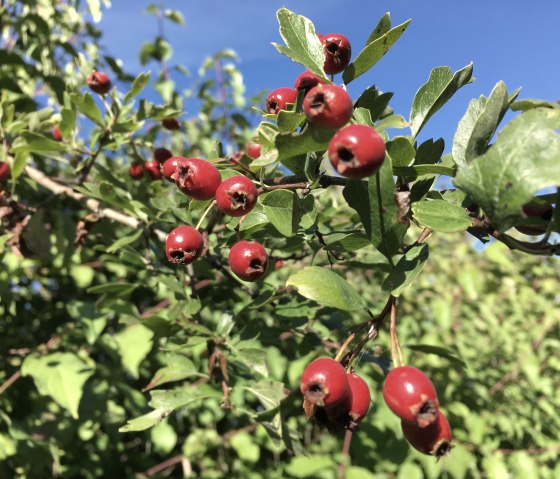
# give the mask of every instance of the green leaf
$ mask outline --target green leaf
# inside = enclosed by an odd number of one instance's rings
[[[376,123],[375,127],[377,131],[383,131],[390,128],[399,129],[405,128],[409,126],[409,124],[406,120],[402,115],[392,114],[380,120]]]
[[[141,237],[144,232],[142,228],[136,230],[131,234],[123,237],[114,242],[111,246],[107,248],[107,253],[113,253],[117,251],[123,247],[133,243]]]
[[[371,243],[372,232],[371,209],[369,202],[368,183],[364,181],[356,180],[350,180],[343,190],[343,195],[349,206],[357,212],[364,227],[367,236]]]
[[[148,83],[150,79],[150,72],[146,73],[140,73],[135,79],[129,92],[124,96],[123,104],[128,103],[132,98],[136,96],[145,88]]]
[[[526,111],[531,109],[544,107],[547,108],[560,108],[560,103],[556,102],[551,102],[543,100],[533,99],[524,99],[511,104],[511,110],[516,111]]]
[[[258,200],[270,222],[281,234],[288,237],[293,235],[298,231],[300,216],[299,203],[299,199],[294,191],[279,189],[259,196]]]
[[[95,286],[88,288],[87,292],[91,294],[99,294],[112,293],[118,295],[126,295],[133,291],[138,285],[133,283],[121,282],[112,282]]]
[[[382,284],[383,289],[390,292],[393,296],[398,297],[402,293],[404,289],[412,283],[420,273],[426,264],[429,254],[429,249],[428,244],[422,244],[411,247],[401,258],[391,273],[385,279]]]
[[[496,141],[485,154],[477,158],[474,162],[460,170],[454,182],[457,186],[468,194],[474,202],[478,203],[491,220],[494,227],[501,231],[505,231],[515,224],[521,213],[522,205],[530,201],[536,192],[547,187],[560,185],[560,137],[558,133],[560,126],[560,109],[536,108],[524,112],[503,128]]]
[[[41,394],[49,396],[70,413],[73,418],[78,419],[78,408],[83,392],[83,387],[86,382],[94,373],[94,364],[90,361],[86,361],[76,354],[59,352],[43,356],[35,353],[28,355],[22,363],[21,371],[23,376],[31,376]]]
[[[419,351],[427,354],[431,354],[439,356],[449,360],[454,363],[464,368],[467,366],[464,361],[457,357],[456,353],[448,349],[443,347],[424,344],[404,344],[403,346],[415,351]]]
[[[370,86],[363,92],[355,103],[355,108],[366,108],[370,111],[372,120],[375,122],[385,111],[393,94],[392,92],[382,93],[374,86]]]
[[[294,111],[281,110],[277,116],[277,124],[280,130],[283,131],[293,132],[296,128],[300,126],[306,118],[305,113],[297,113]]]
[[[465,166],[473,161],[473,159],[483,154],[487,147],[489,142],[508,109],[509,101],[506,87],[503,82],[499,82],[494,88],[489,98],[482,96],[478,99],[473,99],[469,104],[467,111],[459,123],[453,141],[453,147],[452,152],[455,163],[460,166]]]
[[[334,135],[336,131],[330,129],[318,128],[308,124],[308,125],[302,133],[278,133],[275,139],[275,145],[278,150],[278,158],[280,162],[285,160],[312,152],[326,150],[330,140]]]
[[[253,382],[248,386],[244,386],[243,388],[258,398],[265,411],[271,410],[277,408],[280,404],[280,403],[287,395],[284,384],[278,381],[262,380],[257,382]]]
[[[234,357],[244,365],[251,371],[263,377],[268,377],[267,355],[260,342],[253,340],[248,340],[230,344],[231,348]]]
[[[391,20],[390,13],[386,12],[379,21],[377,25],[371,33],[368,38],[366,42],[366,46],[367,45],[378,39],[384,35],[390,30],[391,26]]]
[[[297,14],[285,8],[281,8],[277,13],[280,34],[287,47],[273,43],[276,49],[281,53],[287,56],[294,61],[297,62],[320,77],[326,79],[323,67],[325,59],[324,47],[316,34],[313,23],[305,17]]]
[[[406,167],[396,167],[392,170],[395,175],[402,176],[412,177],[428,175],[443,175],[447,176],[454,177],[456,173],[456,169],[453,167],[446,166],[438,164],[437,165],[422,164]]]
[[[390,141],[386,143],[386,149],[392,159],[393,167],[397,167],[401,166],[405,167],[409,165],[413,162],[416,152],[409,138],[401,136],[397,136]]]
[[[181,354],[171,353],[167,353],[165,356],[165,366],[157,370],[149,384],[143,390],[148,390],[166,383],[178,381],[182,380],[186,378],[199,375],[197,368],[189,358]]]
[[[170,9],[166,9],[164,12],[164,16],[171,21],[179,25],[183,25],[185,24],[185,20],[183,14],[178,10]]]
[[[255,443],[255,440],[253,436],[245,432],[242,432],[233,436],[230,441],[231,446],[236,452],[242,461],[251,463],[255,463],[259,460],[260,456],[260,449],[259,445]]]
[[[346,311],[361,311],[365,307],[362,298],[346,280],[331,270],[326,268],[314,266],[309,266],[288,278],[286,285],[295,287],[301,295],[322,305],[331,307]]]
[[[138,378],[139,374],[139,366],[151,350],[153,346],[153,332],[149,329],[141,324],[133,324],[128,326],[123,330],[114,336],[117,345],[120,353],[123,366],[134,378]]]
[[[456,205],[444,200],[434,199],[436,200],[424,200],[412,204],[413,217],[421,227],[428,227],[435,231],[444,232],[452,232],[465,230],[471,226],[472,222],[468,214],[464,208],[459,205]]]
[[[74,110],[67,108],[63,108],[61,111],[61,120],[59,124],[59,128],[62,136],[65,139],[71,138],[71,137],[76,125],[76,113]]]
[[[87,0],[88,7],[92,16],[94,23],[98,23],[101,19],[102,15],[101,10],[101,4],[100,0]]]
[[[417,92],[413,101],[410,116],[411,130],[415,138],[426,123],[454,94],[458,90],[463,86],[471,82],[473,67],[471,63],[460,70],[459,70],[452,75],[450,68],[445,66],[433,69],[428,80]]]
[[[24,170],[27,164],[31,157],[30,152],[26,151],[18,151],[15,155],[14,161],[11,168],[11,172],[12,180],[15,181],[21,174]]]
[[[81,96],[78,94],[70,94],[70,98],[72,102],[76,107],[79,111],[99,126],[103,126],[103,121],[101,112],[95,103],[91,95],[87,92]]]
[[[343,80],[346,85],[369,70],[380,60],[397,41],[408,26],[411,20],[410,19],[405,22],[395,27],[368,44],[358,55],[355,59],[345,70],[343,74]]]
[[[327,470],[335,470],[336,464],[330,456],[324,456],[314,455],[309,457],[303,456],[294,457],[286,467],[284,471],[292,477],[299,478],[317,478],[322,477],[320,472]]]
[[[47,152],[66,152],[67,146],[59,142],[53,140],[39,133],[28,131],[22,131],[18,136],[18,144],[10,149],[14,153],[22,152],[42,154],[44,157]]]
[[[353,115],[353,119],[359,124],[365,125],[373,127],[373,121],[371,116],[371,112],[367,109],[366,108],[356,107],[354,110]]]
[[[119,428],[119,432],[133,432],[142,431],[150,428],[161,422],[163,418],[168,415],[167,411],[160,409],[156,409],[146,414],[133,419],[127,421],[126,425]]]

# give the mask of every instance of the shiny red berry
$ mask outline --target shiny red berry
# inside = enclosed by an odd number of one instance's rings
[[[348,178],[357,179],[363,178],[371,175],[379,170],[385,158],[385,144],[382,137],[378,134],[376,130],[370,126],[358,124],[351,124],[339,130],[329,142],[328,151],[329,160],[338,173]]]
[[[438,413],[439,404],[435,387],[428,377],[420,370],[411,366],[402,366],[394,368],[390,371],[385,380],[383,387],[383,398],[390,409],[404,421],[418,425],[421,429],[436,421]]]
[[[270,92],[266,99],[266,111],[270,114],[278,114],[280,110],[286,110],[288,103],[295,104],[297,96],[297,91],[293,89],[285,87],[281,87]]]
[[[299,92],[300,90],[304,90],[306,94],[314,87],[320,83],[322,84],[326,84],[326,82],[311,71],[305,71],[300,74],[296,79],[294,85],[294,89]]]
[[[366,382],[359,376],[353,373],[349,373],[347,376],[350,392],[351,399],[350,401],[349,414],[352,420],[357,423],[365,417],[369,409],[371,400],[370,390]]]
[[[0,183],[3,182],[7,181],[10,175],[10,166],[7,162],[0,161]]]
[[[331,33],[322,36],[321,41],[324,46],[325,55],[324,70],[327,74],[336,74],[342,72],[349,64],[351,56],[351,45],[347,37],[338,33]]]
[[[249,241],[241,240],[232,246],[229,253],[228,259],[231,270],[240,278],[246,281],[255,281],[263,277],[266,272],[268,264],[268,254],[262,244],[256,241]]]
[[[152,160],[145,162],[144,167],[146,171],[152,180],[159,180],[163,178],[163,175],[161,171],[160,165],[157,161],[153,160]]]
[[[173,176],[176,172],[177,166],[178,161],[185,158],[178,156],[174,156],[165,161],[161,167],[163,175],[167,180],[171,182],[175,182]]]
[[[424,454],[433,455],[439,458],[449,453],[451,449],[452,434],[448,420],[443,413],[439,411],[436,421],[424,428],[418,427],[417,425],[401,421],[401,425],[405,439],[416,449]]]
[[[221,182],[221,175],[215,166],[206,160],[198,158],[182,158],[178,160],[175,172],[172,176],[180,190],[186,195],[197,200],[207,200],[214,197],[216,190]]]
[[[187,225],[177,227],[168,234],[166,241],[166,254],[169,261],[175,264],[187,265],[191,263],[201,255],[203,248],[203,240],[199,231],[192,227]]]
[[[252,181],[248,178],[242,175],[238,175],[225,179],[218,187],[216,191],[216,199],[218,208],[227,215],[236,217],[245,215],[251,211],[255,205],[258,197],[258,190]]]
[[[310,122],[319,127],[336,129],[341,127],[349,121],[353,112],[353,106],[351,98],[345,90],[339,86],[328,84],[319,84],[315,87],[313,87],[305,97],[303,103],[303,110]]]
[[[173,157],[173,155],[170,151],[165,148],[156,148],[154,151],[154,158],[159,164],[163,164],[167,160],[172,157]]]
[[[52,130],[52,136],[55,141],[59,141],[59,142],[63,140],[62,135],[59,128],[58,127],[54,127]]]
[[[111,87],[111,83],[108,76],[104,72],[93,71],[87,78],[87,84],[90,89],[96,93],[101,94],[107,94]]]
[[[129,168],[129,173],[132,179],[138,180],[139,179],[143,177],[144,173],[144,167],[145,166],[140,163],[132,163]]]
[[[319,358],[310,363],[304,370],[301,378],[300,389],[306,400],[312,404],[329,408],[334,407],[346,400],[350,392],[346,371],[340,363],[330,358]]]
[[[162,125],[165,129],[170,130],[176,130],[180,129],[180,123],[178,119],[176,118],[170,118],[162,120]]]
[[[553,213],[553,207],[549,204],[533,204],[530,203],[523,205],[522,210],[525,215],[530,218],[539,218],[547,222],[551,220]],[[545,233],[547,229],[547,224],[539,225],[525,225],[521,224],[515,226],[515,229],[524,234],[528,235],[537,236]]]
[[[248,156],[254,159],[256,159],[260,156],[262,147],[262,145],[255,143],[249,143],[247,147],[247,152]]]

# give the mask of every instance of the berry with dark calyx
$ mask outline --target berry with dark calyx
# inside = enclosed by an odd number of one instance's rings
[[[329,84],[320,84],[312,88],[305,97],[303,103],[303,110],[310,122],[315,125],[322,128],[330,128],[334,129],[339,128],[346,124],[351,118],[353,110],[353,106],[352,101],[348,93],[342,88],[338,86]]]
[[[10,175],[10,165],[6,162],[0,161],[0,183],[7,181]]]
[[[334,359],[328,358],[319,358],[310,363],[304,370],[301,378],[300,389],[306,401],[316,406],[331,408],[336,406],[346,400],[350,392],[346,371],[342,365]]]
[[[178,156],[174,156],[165,161],[161,167],[163,175],[167,180],[171,182],[175,182],[173,176],[176,172],[178,161],[185,158]]]
[[[439,403],[434,385],[430,380],[423,372],[416,368],[411,366],[401,366],[393,369],[388,373],[383,386],[383,398],[390,409],[405,422],[415,424],[421,428],[426,427],[436,421],[438,414]]]
[[[256,159],[260,156],[262,147],[262,145],[255,143],[249,143],[247,147],[247,155],[252,158]]]
[[[262,244],[256,241],[249,241],[241,240],[232,246],[229,253],[228,259],[231,270],[241,279],[247,281],[255,281],[263,277],[266,272],[268,264],[268,254]]]
[[[176,118],[170,118],[162,120],[162,125],[165,129],[170,130],[176,130],[180,129],[180,123],[178,119]]]
[[[111,83],[108,76],[104,72],[92,71],[87,78],[87,84],[90,89],[96,93],[101,94],[107,94],[111,87]]]
[[[370,407],[371,397],[369,388],[366,382],[359,376],[353,373],[348,373],[347,376],[350,392],[351,399],[350,401],[349,414],[353,422],[358,423],[365,417]]]
[[[530,218],[538,218],[548,223],[552,219],[553,209],[550,204],[542,204],[526,203],[522,208],[524,214]],[[515,226],[515,229],[524,234],[532,236],[537,236],[545,233],[547,229],[547,224],[539,225],[525,225],[521,224]]]
[[[186,195],[197,200],[207,200],[213,198],[217,189],[221,182],[221,175],[215,166],[206,160],[198,158],[182,158],[177,161],[175,173],[171,176],[175,181],[179,189]]]
[[[173,155],[170,151],[165,148],[156,148],[154,151],[154,158],[159,164],[163,164],[167,160],[172,157],[173,157]]]
[[[161,171],[160,165],[157,161],[153,160],[152,160],[145,162],[144,167],[144,168],[152,180],[159,180],[163,178],[163,175]]]
[[[144,167],[145,166],[140,163],[132,163],[129,168],[129,173],[132,179],[138,180],[144,176]]]
[[[356,124],[351,124],[338,131],[330,141],[328,151],[329,160],[338,173],[348,178],[357,179],[363,178],[371,175],[379,170],[385,158],[385,144],[383,139],[374,128],[366,125]]]
[[[306,95],[311,89],[319,84],[319,83],[323,84],[327,83],[324,80],[312,72],[310,71],[305,71],[300,74],[296,79],[294,85],[294,89],[299,92],[300,90],[304,90]]]
[[[401,421],[401,425],[405,439],[409,442],[412,447],[425,454],[434,455],[439,458],[449,453],[451,449],[452,434],[448,420],[443,413],[439,411],[436,421],[426,427],[421,428],[414,424]]]
[[[342,72],[349,64],[351,56],[351,45],[347,37],[338,33],[331,33],[322,36],[321,41],[324,46],[325,55],[324,70],[327,74],[336,74]]]
[[[270,92],[266,99],[266,111],[270,114],[278,114],[282,110],[286,110],[288,103],[295,104],[297,96],[297,91],[293,89],[285,87],[281,87],[283,88],[278,88]]]
[[[165,247],[166,255],[169,261],[175,264],[187,265],[191,263],[201,255],[204,243],[202,236],[198,230],[190,226],[185,225],[177,227],[168,234]]]
[[[54,127],[52,130],[52,136],[55,141],[59,141],[59,142],[63,140],[62,135],[59,128],[58,127]]]
[[[219,185],[216,191],[216,196],[217,206],[224,214],[236,217],[245,215],[251,211],[255,205],[258,197],[258,190],[252,181],[248,178],[242,175],[238,175],[226,179]]]

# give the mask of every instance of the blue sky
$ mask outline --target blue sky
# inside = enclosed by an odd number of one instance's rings
[[[369,85],[376,84],[381,90],[396,92],[390,105],[407,118],[415,92],[427,79],[432,68],[446,64],[454,71],[473,61],[475,82],[463,88],[431,121],[421,134],[420,139],[443,136],[446,141],[446,152],[450,150],[454,130],[470,99],[482,95],[488,95],[497,81],[504,80],[510,92],[522,86],[520,98],[560,99],[560,36],[557,21],[560,16],[560,1],[482,0],[455,1],[449,0],[376,0],[270,1],[256,0],[231,1],[213,0],[198,1],[180,0],[165,0],[164,7],[180,10],[186,19],[186,26],[179,27],[167,22],[166,36],[174,48],[174,62],[183,64],[194,72],[206,57],[224,48],[233,48],[241,58],[239,68],[243,74],[249,95],[283,86],[291,86],[302,68],[281,55],[272,47],[271,42],[281,42],[275,12],[283,6],[310,18],[320,33],[341,32],[349,38],[353,48],[353,58],[361,50],[369,34],[381,16],[389,10],[394,26],[412,17],[411,25],[390,52],[368,73],[350,85],[349,92],[355,98]],[[128,70],[137,73],[143,69],[138,62],[138,52],[142,43],[157,35],[155,18],[142,12],[151,1],[142,0],[130,1],[114,0],[112,8],[105,13],[100,25],[105,35],[104,42],[110,52],[124,61]],[[157,70],[156,63],[143,68]]]

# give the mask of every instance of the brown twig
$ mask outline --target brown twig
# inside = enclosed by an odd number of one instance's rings
[[[139,474],[139,478],[145,477],[149,477],[154,475],[164,470],[172,467],[181,462],[185,459],[185,455],[179,454],[168,459],[154,466]]]
[[[338,470],[338,479],[345,479],[346,475],[346,470],[351,442],[353,435],[352,430],[346,430],[345,436],[342,449],[341,460]]]

